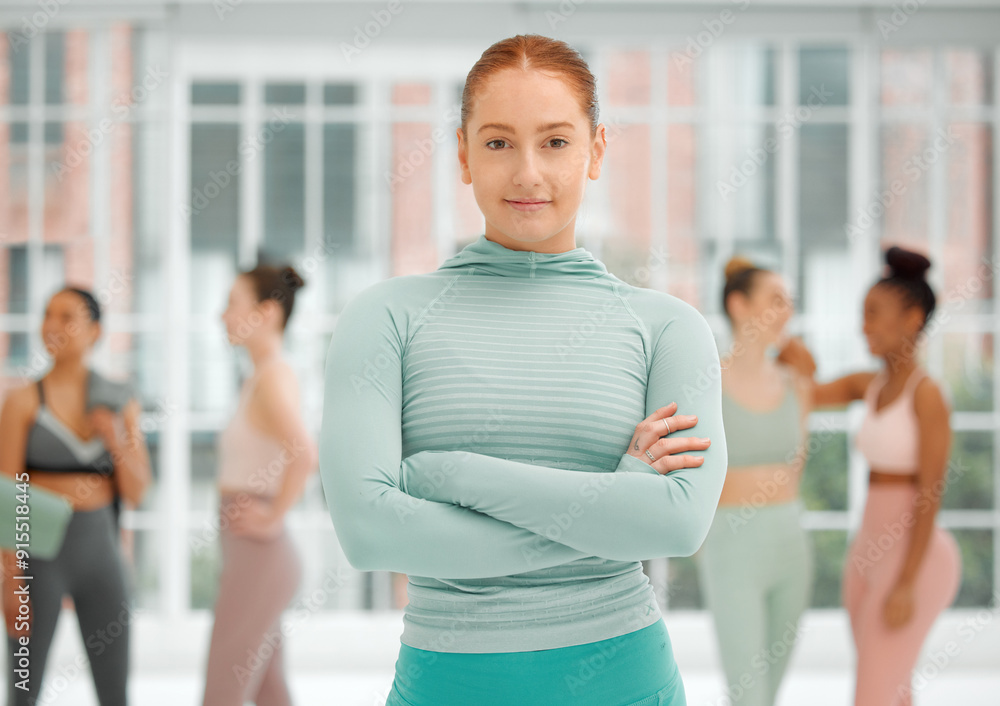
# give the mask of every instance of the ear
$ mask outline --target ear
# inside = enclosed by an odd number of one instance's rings
[[[265,316],[269,319],[273,319],[280,329],[281,323],[282,311],[280,305],[276,300],[268,298],[258,304],[259,309],[263,311]]]
[[[468,163],[468,146],[464,138],[463,130],[459,126],[456,130],[458,142],[458,148],[457,150],[461,173],[461,179],[464,184],[472,185],[472,178]]]
[[[733,291],[727,296],[725,304],[734,322],[743,320],[749,300],[745,293],[738,291]]]
[[[916,336],[923,327],[925,322],[925,315],[923,310],[920,306],[914,305],[907,308],[904,314],[904,324],[906,329],[913,332]]]
[[[591,160],[588,172],[588,176],[591,180],[595,180],[599,178],[607,146],[606,130],[605,125],[602,123],[598,125],[591,147]]]

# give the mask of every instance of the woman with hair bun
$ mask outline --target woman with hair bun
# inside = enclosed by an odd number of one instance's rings
[[[849,549],[844,568],[843,603],[848,612],[857,654],[855,706],[909,706],[912,702],[911,674],[924,642],[936,618],[955,599],[961,580],[961,561],[957,545],[951,534],[934,523],[945,486],[951,439],[950,410],[938,384],[919,366],[916,356],[922,332],[935,308],[936,298],[924,275],[931,263],[925,256],[894,246],[886,250],[887,273],[871,287],[864,301],[864,331],[870,352],[885,361],[879,373],[859,372],[814,387],[816,405],[841,405],[863,398],[867,410],[855,440],[870,468],[868,494],[861,526]],[[797,357],[809,370],[811,366],[807,352]]]
[[[406,573],[409,583],[399,655],[387,706],[493,705],[676,706],[686,703],[683,685],[653,587],[642,569],[642,559],[693,554],[707,533],[724,481],[726,450],[717,377],[718,349],[704,316],[677,297],[624,283],[576,242],[575,221],[589,180],[598,178],[608,140],[599,120],[594,77],[580,55],[561,40],[521,34],[490,46],[468,73],[463,95],[457,154],[463,181],[471,186],[486,223],[484,234],[429,273],[395,277],[376,283],[356,296],[339,315],[328,353],[320,450],[321,477],[339,541],[354,568]]]
[[[293,308],[296,293],[305,283],[293,267],[260,266],[238,275],[231,288],[227,307],[221,316],[231,345],[245,347],[253,363],[253,374],[243,382],[238,410],[218,437],[218,474],[220,537],[223,561],[207,663],[204,706],[241,706],[247,701],[266,706],[286,706],[292,702],[282,664],[284,635],[280,628],[280,615],[295,594],[301,577],[301,561],[285,527],[285,514],[300,498],[310,473],[317,468],[317,452],[299,409],[299,390],[294,371],[281,357],[283,333]]]
[[[794,308],[783,277],[742,257],[733,257],[726,266],[722,305],[731,325],[732,343],[722,362],[722,405],[728,450],[728,472],[711,529],[697,557],[700,583],[713,618],[729,699],[733,705],[772,706],[775,702],[796,641],[798,622],[812,595],[813,549],[801,522],[802,504],[799,492],[808,439],[807,420],[811,407],[810,380],[768,353],[785,342],[785,328]]]

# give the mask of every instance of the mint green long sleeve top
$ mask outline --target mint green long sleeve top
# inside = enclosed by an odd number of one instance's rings
[[[420,649],[453,652],[505,652],[556,648],[611,638],[646,627],[661,617],[653,589],[642,570],[641,559],[694,554],[709,531],[728,465],[722,414],[718,351],[708,323],[693,307],[672,295],[623,283],[584,247],[556,254],[512,250],[481,236],[431,273],[393,277],[370,286],[354,297],[339,315],[326,358],[323,414],[319,444],[321,478],[337,537],[349,562],[357,569],[398,571],[410,576],[401,642]],[[702,466],[661,474],[626,450],[639,421],[670,402],[678,402],[680,414],[698,415],[697,426],[676,434],[711,438]]]

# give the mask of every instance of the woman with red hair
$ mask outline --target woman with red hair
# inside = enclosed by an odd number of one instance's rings
[[[358,569],[398,571],[410,576],[401,645],[388,705],[513,704],[684,705],[684,690],[653,588],[641,568],[644,558],[691,555],[703,542],[718,502],[727,466],[717,348],[707,322],[693,307],[668,294],[625,284],[575,241],[575,222],[588,179],[598,179],[606,147],[605,126],[599,123],[595,79],[578,53],[563,42],[537,36],[517,36],[490,46],[470,71],[464,90],[458,151],[462,180],[471,185],[486,222],[485,233],[431,273],[390,278],[365,289],[341,312],[327,358],[320,454],[321,476],[339,540],[349,561]],[[695,426],[699,437],[677,436]]]

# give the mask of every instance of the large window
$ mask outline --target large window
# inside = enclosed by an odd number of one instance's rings
[[[109,314],[94,365],[113,376],[132,376],[141,393],[156,482],[142,508],[128,514],[140,606],[170,614],[211,607],[219,566],[215,517],[216,435],[232,413],[248,360],[228,345],[219,316],[236,273],[261,261],[292,263],[307,279],[286,336],[286,355],[298,371],[307,419],[319,433],[324,357],[337,314],[359,290],[385,277],[429,270],[483,231],[471,188],[460,182],[455,156],[459,98],[465,72],[479,54],[464,46],[433,46],[420,53],[386,48],[348,66],[335,45],[288,55],[262,41],[220,49],[210,42],[168,43],[162,33],[118,24],[103,28],[40,32],[29,40],[0,39],[0,172],[0,350],[4,390],[47,370],[38,331],[45,299],[65,281],[79,282],[99,292]],[[674,293],[702,310],[726,347],[729,336],[720,301],[723,263],[733,254],[745,254],[784,274],[797,300],[792,327],[814,349],[822,378],[875,366],[859,335],[862,294],[879,273],[879,248],[885,241],[914,243],[930,251],[940,307],[926,336],[927,367],[949,390],[955,412],[952,474],[940,521],[954,532],[962,548],[965,575],[958,605],[986,605],[997,588],[1000,479],[994,309],[997,93],[997,48],[931,46],[888,50],[854,38],[801,39],[725,37],[695,52],[683,36],[649,44],[589,41],[580,45],[597,74],[610,148],[602,178],[589,184],[577,240],[624,280]],[[852,443],[859,418],[858,407],[814,414],[804,491],[807,524],[818,556],[813,607],[838,607],[841,561],[864,504],[864,466]],[[337,542],[317,478],[290,519],[306,570],[302,593],[314,590],[330,572],[342,578],[322,609],[390,607],[402,601],[399,578],[350,570]],[[703,607],[691,558],[646,563],[665,603],[676,609]]]

